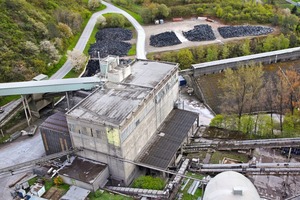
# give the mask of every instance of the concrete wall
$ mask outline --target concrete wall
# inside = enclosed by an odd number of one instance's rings
[[[178,98],[178,78],[177,74],[174,74],[151,98],[146,104],[142,111],[134,117],[133,116],[132,122],[128,124],[126,128],[124,128],[121,134],[128,135],[124,142],[122,142],[121,146],[124,159],[135,160],[137,156],[153,135],[157,129],[163,122],[168,115],[174,108],[174,103]],[[136,166],[131,164],[125,164],[125,181],[127,185],[135,178]],[[132,127],[134,122],[136,126],[133,130],[128,129],[128,127]],[[138,121],[140,124],[136,125]],[[131,134],[127,132],[132,131]]]
[[[109,131],[112,128],[105,127],[99,124],[95,124],[91,122],[86,122],[82,120],[80,121],[74,119],[67,115],[68,124],[73,146],[79,148],[83,147],[85,149],[77,153],[79,156],[98,161],[108,164],[110,173],[111,173],[112,177],[118,180],[124,180],[124,169],[123,162],[117,160],[107,155],[112,155],[118,157],[122,157],[121,148],[117,137],[115,142],[109,138]],[[114,129],[112,130],[119,131],[118,129]],[[118,134],[113,136],[120,136]]]
[[[40,129],[40,131],[42,139],[44,145],[45,151],[47,155],[55,153],[57,153],[68,150],[69,149],[73,146],[72,145],[71,139],[69,133],[63,133],[52,130],[41,126],[39,129]]]

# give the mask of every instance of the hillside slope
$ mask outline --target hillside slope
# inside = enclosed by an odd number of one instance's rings
[[[61,52],[65,51],[75,34],[81,30],[84,19],[88,18],[91,14],[87,7],[87,0],[0,0],[0,1],[0,82],[5,82],[29,80],[34,76],[40,73],[46,73],[59,61]]]

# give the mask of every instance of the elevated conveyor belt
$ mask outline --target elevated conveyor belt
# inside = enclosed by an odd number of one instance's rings
[[[96,77],[86,77],[84,78],[80,78],[58,79],[52,80],[32,81],[18,82],[4,83],[0,83],[0,96],[17,95],[33,94],[42,93],[63,92],[81,90],[81,89],[85,90],[89,90],[96,86],[100,85],[100,78]]]

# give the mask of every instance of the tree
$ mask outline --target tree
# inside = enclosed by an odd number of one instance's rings
[[[94,10],[98,8],[98,6],[99,8],[101,4],[100,0],[89,0],[88,3],[88,7],[90,10]]]
[[[185,69],[190,67],[193,62],[193,56],[190,50],[188,49],[181,49],[179,52],[177,57],[178,61],[180,64],[181,69]]]
[[[100,15],[97,19],[96,23],[98,27],[98,29],[102,28],[103,27],[107,24],[106,22],[106,18],[102,15]]]
[[[261,65],[257,65],[251,64],[252,65],[239,67],[237,70],[233,70],[230,68],[226,69],[224,74],[224,78],[219,81],[219,85],[222,90],[222,94],[219,96],[222,100],[221,110],[226,114],[236,114],[238,117],[238,131],[241,127],[241,118],[244,112],[251,110],[259,93],[262,86],[263,71]]]
[[[298,73],[295,69],[287,70],[283,71],[280,67],[280,72],[279,74],[280,82],[284,83],[282,84],[283,88],[281,89],[285,91],[281,91],[283,96],[283,102],[286,106],[283,107],[289,108],[289,109],[293,116],[295,108],[300,106],[299,98],[300,92],[299,88],[300,84],[300,77]]]
[[[158,6],[158,15],[157,17],[161,18],[165,18],[169,16],[170,10],[165,4],[161,4],[159,5]]]
[[[222,59],[224,59],[228,58],[230,54],[230,50],[227,44],[225,44],[222,49]]]
[[[297,6],[294,6],[291,11],[292,14],[296,14],[297,12]]]
[[[55,185],[58,186],[63,184],[63,179],[59,176],[58,176],[53,179],[55,180],[53,180]]]
[[[216,46],[212,46],[208,48],[207,51],[206,60],[207,62],[217,60],[218,58],[218,50]]]
[[[44,40],[40,42],[40,50],[48,54],[50,58],[53,63],[57,63],[59,60],[60,59],[60,55],[58,51],[54,45],[49,41],[48,40]]]
[[[26,53],[33,55],[37,55],[39,52],[39,47],[37,45],[30,41],[26,41],[24,46],[25,50],[25,54]]]
[[[106,16],[106,27],[119,27],[124,28],[126,23],[126,20],[124,16],[120,14],[114,14]]]
[[[76,71],[78,72],[85,65],[87,60],[87,57],[82,53],[78,50],[77,49],[73,49],[73,51],[69,51],[67,52],[68,56],[69,60],[70,59],[73,66],[75,70]]]
[[[62,37],[67,38],[69,38],[73,36],[72,30],[68,25],[63,23],[59,23],[58,25],[58,29],[60,30]]]
[[[241,46],[241,50],[244,56],[249,55],[251,54],[250,47],[250,41],[251,40],[247,39],[245,40],[244,41],[244,42]]]

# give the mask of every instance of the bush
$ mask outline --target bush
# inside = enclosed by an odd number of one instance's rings
[[[164,180],[158,177],[146,176],[141,176],[134,180],[133,185],[134,188],[150,189],[157,190],[162,190],[164,188],[165,184]]]

